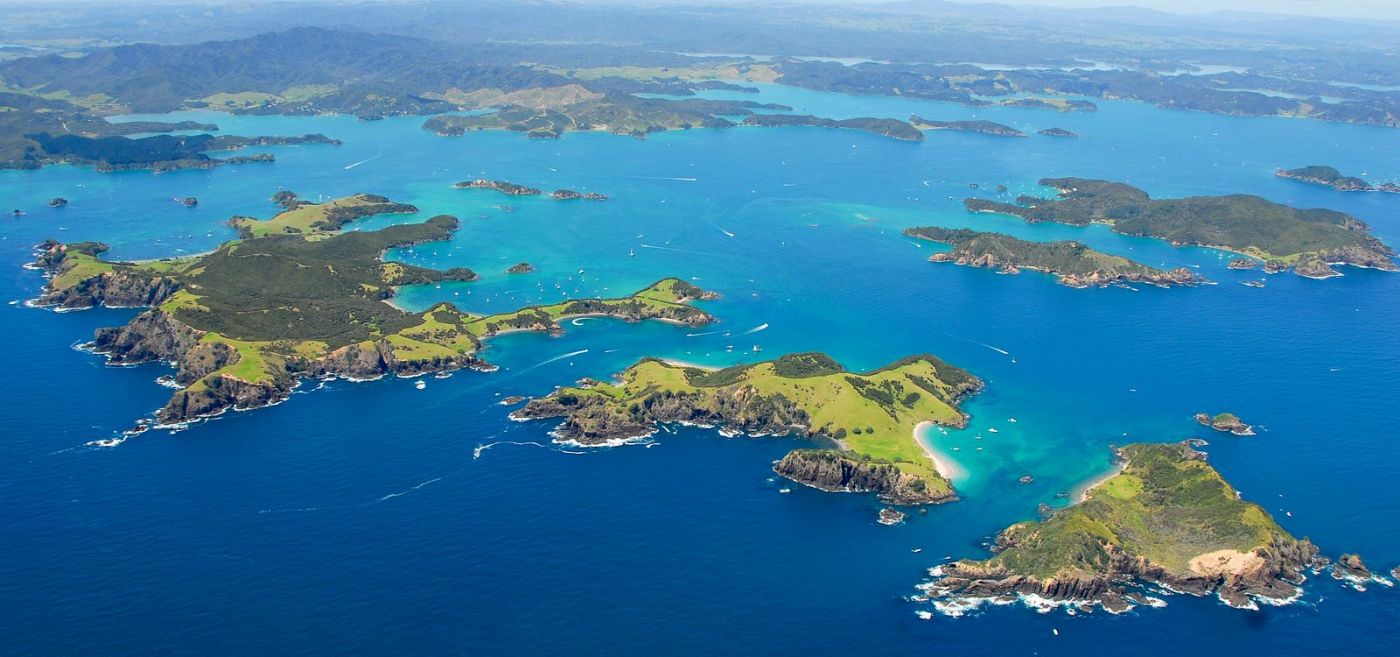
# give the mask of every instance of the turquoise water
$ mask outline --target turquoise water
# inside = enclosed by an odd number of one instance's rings
[[[273,408],[229,415],[178,434],[150,432],[115,449],[84,448],[161,405],[170,392],[153,382],[167,367],[110,368],[69,346],[134,314],[129,309],[55,313],[6,305],[0,364],[16,374],[0,388],[0,506],[5,512],[0,644],[13,654],[257,652],[666,653],[879,654],[963,653],[1076,654],[1112,642],[1152,656],[1181,650],[1160,636],[1191,627],[1190,642],[1209,652],[1393,654],[1384,627],[1400,618],[1398,593],[1378,587],[1361,594],[1318,580],[1300,604],[1248,614],[1192,597],[1121,617],[1048,615],[1002,607],[964,618],[921,620],[906,596],[943,557],[977,556],[989,536],[1107,468],[1109,444],[1206,436],[1212,461],[1241,491],[1331,554],[1357,550],[1376,568],[1400,565],[1400,496],[1391,485],[1400,412],[1391,386],[1400,372],[1400,275],[1355,269],[1327,282],[1275,275],[1262,290],[1237,284],[1261,274],[1226,270],[1222,253],[1118,236],[1101,227],[1036,226],[961,210],[963,196],[1032,192],[1039,177],[1072,175],[1127,180],[1159,196],[1248,192],[1291,204],[1345,210],[1371,223],[1382,240],[1400,245],[1400,197],[1342,193],[1274,178],[1273,169],[1321,162],[1376,180],[1400,179],[1400,132],[1286,119],[1232,118],[1105,102],[1095,114],[962,106],[762,87],[762,94],[706,94],[782,103],[822,115],[989,119],[1030,131],[1058,125],[1085,137],[1006,139],[938,131],[917,145],[854,132],[803,128],[696,130],[637,139],[585,133],[545,142],[494,132],[442,139],[419,129],[422,118],[248,117],[184,112],[233,134],[327,133],[345,145],[272,148],[277,163],[165,174],[100,174],[75,166],[0,173],[0,207],[25,207],[28,216],[0,219],[0,282],[5,300],[32,298],[43,281],[21,266],[44,237],[109,241],[114,258],[143,258],[204,251],[231,237],[229,215],[270,216],[272,192],[287,187],[310,199],[368,191],[420,206],[420,215],[368,219],[363,229],[450,212],[464,220],[455,240],[391,253],[416,265],[473,267],[483,281],[403,290],[398,303],[418,309],[444,299],[483,313],[571,295],[622,294],[677,274],[725,295],[708,306],[729,336],[657,324],[581,321],[561,337],[515,334],[492,341],[486,354],[502,371],[412,382],[331,383]],[[823,350],[858,370],[912,353],[930,351],[987,379],[988,389],[969,403],[970,428],[930,437],[970,473],[957,483],[964,499],[890,528],[876,525],[874,499],[801,489],[779,496],[768,464],[802,441],[725,439],[699,429],[660,434],[656,445],[577,453],[546,447],[549,424],[508,422],[500,396],[543,393],[583,376],[608,376],[644,354],[721,365],[801,350]],[[933,248],[900,237],[902,227],[932,224],[994,229],[1033,239],[1071,238],[1155,265],[1193,266],[1220,285],[1174,290],[1071,290],[1033,272],[1017,276],[925,262]],[[454,181],[485,176],[610,194],[608,203],[566,203],[451,188]],[[1202,434],[1191,414],[1228,409],[1265,429],[1251,439]],[[503,269],[524,259],[539,273],[506,277]],[[41,207],[53,195],[71,199],[62,211]],[[188,209],[169,200],[192,194],[201,204]]]

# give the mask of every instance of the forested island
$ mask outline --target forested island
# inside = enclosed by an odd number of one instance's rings
[[[1026,135],[1021,131],[1002,124],[983,120],[957,121],[942,121],[926,119],[914,114],[910,120],[914,127],[923,130],[946,130],[977,133],[994,136],[1011,137],[1025,137]]]
[[[562,317],[604,315],[631,321],[655,319],[693,326],[711,322],[711,315],[687,302],[716,296],[680,279],[664,279],[635,294],[623,298],[571,300],[489,316],[472,315],[443,302],[423,312],[408,312],[387,303],[400,285],[475,280],[478,275],[466,268],[436,270],[382,260],[386,249],[448,239],[458,227],[457,218],[441,215],[421,223],[397,225],[374,231],[334,232],[350,218],[411,208],[370,194],[319,204],[300,204],[266,221],[235,219],[243,237],[204,255],[139,262],[114,262],[101,258],[107,246],[89,242],[41,244],[35,264],[50,276],[35,305],[70,309],[96,306],[149,307],[122,327],[99,329],[89,347],[117,365],[156,361],[175,363],[177,391],[154,418],[160,425],[178,425],[233,409],[253,408],[284,401],[303,378],[337,376],[360,380],[389,375],[405,376],[464,368],[491,368],[479,355],[483,339],[510,331],[560,331]]]
[[[906,141],[923,141],[924,135],[914,126],[898,119],[862,117],[838,120],[808,115],[774,114],[756,114],[746,117],[743,122],[745,125],[774,127],[797,126],[810,126],[830,128],[858,130]]]
[[[1040,179],[1039,184],[1059,190],[1058,198],[1049,199],[1022,195],[1014,204],[975,198],[963,201],[969,211],[1007,214],[1031,222],[1054,222],[1075,225],[1106,223],[1120,234],[1166,239],[1173,244],[1210,247],[1235,252],[1263,261],[1267,272],[1290,270],[1305,277],[1324,278],[1340,275],[1332,266],[1346,265],[1396,271],[1393,249],[1372,235],[1367,223],[1344,213],[1322,209],[1298,209],[1251,195],[1203,196],[1161,200],[1151,199],[1145,191],[1124,183],[1080,178]]]
[[[1203,283],[1204,279],[1185,268],[1161,270],[1121,257],[1101,252],[1074,241],[1033,242],[998,233],[936,227],[917,227],[904,230],[906,236],[952,245],[952,251],[936,253],[928,259],[933,262],[951,262],[966,266],[996,268],[1000,273],[1015,274],[1025,269],[1053,274],[1060,284],[1079,288],[1131,283],[1145,283],[1163,287]]]
[[[424,124],[424,128],[444,136],[458,136],[472,130],[506,130],[523,133],[533,138],[557,138],[567,131],[602,131],[642,138],[649,134],[662,131],[690,129],[694,127],[723,128],[736,125],[725,116],[750,116],[757,110],[790,110],[785,106],[745,101],[728,101],[693,99],[670,100],[638,97],[626,94],[591,95],[578,101],[529,107],[511,106],[478,115],[442,115],[431,118]]]
[[[1197,595],[1214,593],[1230,606],[1254,608],[1257,600],[1276,604],[1298,596],[1305,570],[1323,565],[1316,547],[1306,539],[1299,540],[1280,527],[1263,507],[1246,501],[1206,462],[1204,454],[1183,443],[1125,445],[1116,452],[1121,470],[1086,491],[1082,502],[1054,512],[1046,520],[1014,524],[997,535],[993,557],[983,560],[962,560],[933,569],[934,580],[921,587],[926,597],[951,610],[963,610],[992,601],[1013,601],[1030,594],[1049,601],[1086,608],[1096,605],[1117,613],[1151,601],[1144,589],[1148,584]]]
[[[1080,136],[1075,132],[1057,127],[1052,127],[1038,131],[1039,135],[1046,136],[1068,138],[1076,138]]]
[[[680,423],[720,428],[725,434],[809,436],[832,441],[833,448],[791,451],[773,469],[782,476],[827,491],[872,492],[897,505],[935,503],[954,499],[954,491],[915,435],[922,422],[964,427],[966,420],[958,401],[983,387],[981,381],[965,371],[928,355],[908,357],[867,373],[849,372],[824,353],[790,354],[775,360],[711,371],[647,358],[623,371],[614,382],[594,382],[561,389],[532,401],[511,415],[516,419],[564,418],[552,433],[559,442],[580,445],[615,445],[650,436],[662,423]]]
[[[1400,184],[1389,182],[1374,184],[1363,179],[1355,177],[1342,175],[1340,171],[1334,167],[1322,165],[1311,165],[1293,169],[1280,169],[1275,172],[1276,176],[1308,183],[1328,186],[1339,191],[1354,192],[1377,192],[1400,193]]]

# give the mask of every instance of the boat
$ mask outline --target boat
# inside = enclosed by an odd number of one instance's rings
[[[419,380],[414,383],[415,388],[421,390],[426,388],[426,382],[422,380]]]
[[[629,251],[628,256],[631,257],[635,257],[635,249],[633,248],[629,248]]]
[[[779,494],[788,494],[792,491],[791,490],[790,488],[785,487],[778,490]]]
[[[756,353],[762,351],[761,347],[758,345],[754,345],[751,351]]]

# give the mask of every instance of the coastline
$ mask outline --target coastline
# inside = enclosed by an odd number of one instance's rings
[[[723,368],[711,365],[703,365],[683,360],[672,358],[659,359],[664,363],[675,367],[692,368],[708,372],[717,371]]]
[[[917,424],[913,430],[913,439],[924,451],[933,462],[936,472],[951,483],[955,480],[965,480],[969,474],[967,470],[947,455],[937,450],[927,438],[929,428],[935,425],[929,421],[924,421]]]
[[[1076,486],[1071,492],[1070,496],[1071,504],[1075,505],[1083,503],[1087,498],[1088,493],[1101,485],[1108,480],[1123,472],[1128,462],[1121,459],[1116,458],[1109,470]]]

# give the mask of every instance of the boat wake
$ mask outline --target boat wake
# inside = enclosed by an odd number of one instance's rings
[[[742,335],[747,335],[756,333],[767,329],[770,325],[768,323],[764,323],[759,325],[744,332]]]
[[[380,502],[402,496],[418,490],[424,487],[442,480],[445,477],[437,477],[418,484],[408,489],[398,492],[386,494],[376,500]]]
[[[570,352],[554,357],[545,360],[531,367],[537,367],[562,360],[568,358],[583,354],[588,353],[589,349],[585,348],[577,351]]]
[[[343,169],[348,171],[357,167],[363,164],[373,161],[382,157],[382,152],[379,155],[347,165]]]
[[[480,444],[473,450],[473,460],[479,459],[482,453],[490,449],[499,445],[507,445],[534,446],[543,448],[548,446],[545,444],[533,441],[497,441],[492,443]]]

